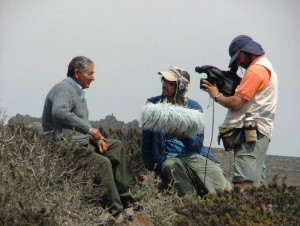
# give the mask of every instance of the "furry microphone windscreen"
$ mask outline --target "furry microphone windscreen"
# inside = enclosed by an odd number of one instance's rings
[[[177,105],[170,104],[170,103],[163,102],[158,104],[148,103],[142,107],[141,116],[141,122],[143,126],[143,129],[155,132],[171,133],[176,130],[190,137],[195,136],[204,129],[205,125],[205,119],[204,114],[197,110],[184,107]]]

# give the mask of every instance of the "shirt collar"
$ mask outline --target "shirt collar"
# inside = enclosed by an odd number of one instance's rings
[[[85,92],[79,84],[70,77],[68,75],[67,79],[68,83],[69,81],[70,83],[75,89],[79,96],[80,96],[81,100],[84,98]]]

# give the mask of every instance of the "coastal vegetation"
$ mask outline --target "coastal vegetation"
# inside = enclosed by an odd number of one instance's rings
[[[42,134],[39,127],[25,125],[20,123],[11,123],[5,124],[4,116],[0,116],[0,226],[17,225],[23,226],[40,225],[101,225],[107,215],[107,210],[95,202],[90,202],[86,194],[92,194],[94,189],[92,181],[89,177],[92,173],[88,170],[76,169],[72,155],[72,147],[66,139],[56,143],[48,136]],[[267,185],[247,191],[247,193],[242,195],[232,191],[219,191],[215,194],[208,194],[203,197],[178,197],[173,187],[162,181],[144,168],[140,152],[141,134],[139,128],[117,129],[109,129],[99,128],[106,137],[122,140],[127,152],[131,165],[139,179],[139,189],[136,196],[142,197],[138,204],[143,208],[137,211],[130,225],[296,225],[300,225],[300,189],[299,185],[288,183],[285,177],[274,176]],[[141,180],[145,175],[148,180]]]

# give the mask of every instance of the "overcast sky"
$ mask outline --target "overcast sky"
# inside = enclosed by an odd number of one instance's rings
[[[74,56],[85,55],[94,61],[96,79],[86,91],[91,120],[100,120],[113,113],[119,121],[128,122],[140,118],[140,111],[147,98],[161,93],[161,85],[157,72],[168,69],[172,65],[184,68],[191,73],[191,83],[188,96],[202,104],[206,118],[205,145],[208,146],[212,137],[214,147],[223,147],[216,144],[218,127],[225,118],[226,109],[216,104],[214,110],[214,126],[212,126],[213,107],[207,108],[209,101],[208,94],[199,89],[199,79],[206,76],[198,74],[194,71],[195,66],[210,64],[226,70],[229,62],[228,47],[234,37],[241,34],[249,35],[256,41],[262,44],[278,75],[279,85],[279,98],[274,130],[268,153],[269,155],[300,156],[299,134],[300,128],[299,94],[300,86],[299,80],[300,26],[300,0],[244,0],[240,1],[232,0],[223,1],[215,0],[203,1],[197,0],[44,0],[0,0],[0,108],[10,118],[18,113],[35,117],[41,117],[45,97],[52,86],[65,78],[68,64]]]

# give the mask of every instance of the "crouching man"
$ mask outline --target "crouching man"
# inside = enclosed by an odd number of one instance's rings
[[[208,192],[214,192],[218,189],[225,189],[232,190],[231,184],[225,176],[223,171],[220,167],[217,160],[203,147],[204,133],[203,129],[196,131],[197,135],[191,137],[186,135],[190,131],[183,131],[175,130],[169,133],[164,133],[164,127],[169,126],[162,124],[161,131],[155,130],[155,131],[147,129],[144,123],[142,134],[142,144],[141,148],[144,164],[147,169],[151,171],[155,171],[157,175],[167,179],[169,182],[173,182],[180,196],[191,194],[204,195]],[[201,115],[202,107],[195,101],[190,99],[185,96],[190,82],[190,75],[186,70],[173,66],[167,71],[163,72],[159,72],[162,84],[162,94],[148,99],[146,103],[151,103],[156,104],[161,103],[165,103],[174,105],[175,109],[182,110],[189,114],[189,108]],[[176,123],[170,119],[168,123]],[[157,124],[157,120],[154,124]]]

